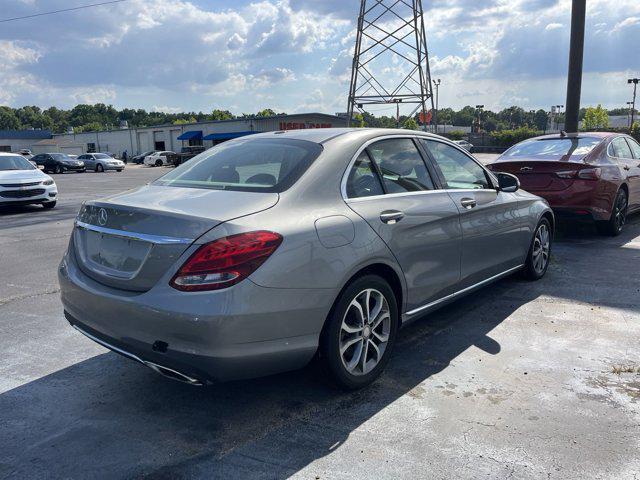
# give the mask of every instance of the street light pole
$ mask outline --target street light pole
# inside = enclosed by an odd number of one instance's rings
[[[435,130],[436,135],[438,132],[438,123],[439,101],[439,87],[441,83],[441,79],[436,79],[438,80],[433,80],[433,83],[436,89],[435,102],[434,122]]]
[[[480,133],[481,129],[481,116],[482,110],[484,107],[484,105],[476,105],[476,108],[478,116],[478,132],[476,133]]]
[[[571,33],[568,74],[565,119],[565,131],[569,133],[577,133],[580,105],[583,63],[586,8],[586,0],[572,0],[571,27]]]
[[[559,129],[560,116],[562,113],[562,108],[564,108],[564,105],[556,105],[556,129]],[[565,130],[566,128],[566,118],[565,120]]]
[[[636,100],[637,86],[640,81],[640,79],[638,78],[630,78],[632,79],[628,79],[628,84],[633,84],[634,86],[634,90],[632,103],[631,118],[631,122],[630,127],[633,127],[634,123],[635,111],[635,104]]]
[[[400,118],[399,105],[402,101],[402,99],[393,99],[392,102],[396,104],[396,114],[397,128],[400,128]]]

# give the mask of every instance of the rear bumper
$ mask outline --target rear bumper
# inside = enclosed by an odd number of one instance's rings
[[[607,220],[610,218],[613,199],[611,192],[615,195],[615,188],[611,190],[606,185],[601,182],[587,181],[574,181],[572,185],[567,189],[556,191],[542,191],[528,190],[532,193],[545,199],[557,215],[562,218],[569,218],[581,220]]]
[[[126,352],[128,357],[173,370],[205,384],[227,380],[257,377],[300,368],[310,361],[317,350],[319,335],[337,292],[330,290],[274,289],[261,287],[248,280],[225,290],[187,293],[172,289],[164,278],[155,288],[143,293],[127,292],[107,287],[89,278],[78,268],[72,254],[68,254],[60,265],[58,273],[65,316],[72,325],[118,353]]]

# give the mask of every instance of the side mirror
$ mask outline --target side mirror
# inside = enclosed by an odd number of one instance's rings
[[[497,173],[495,174],[498,179],[499,185],[499,190],[505,192],[509,193],[516,192],[520,188],[520,184],[519,179],[515,176],[511,174],[507,173]]]

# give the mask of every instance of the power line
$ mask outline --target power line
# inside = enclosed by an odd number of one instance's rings
[[[23,16],[11,18],[3,19],[0,20],[0,23],[5,23],[18,20],[26,19],[48,15],[78,10],[94,7],[112,4],[121,3],[127,0],[111,0],[108,1],[75,7],[34,14]]]

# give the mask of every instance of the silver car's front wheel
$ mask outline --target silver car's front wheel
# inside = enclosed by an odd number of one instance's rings
[[[543,274],[546,268],[549,259],[550,245],[550,234],[549,229],[546,223],[541,223],[538,228],[534,240],[532,255],[533,269],[539,274]]]
[[[322,333],[319,354],[322,363],[335,382],[340,386],[347,389],[361,388],[372,382],[383,370],[392,351],[399,322],[396,294],[387,281],[377,275],[370,274],[355,279],[344,289],[336,301]]]
[[[380,291],[371,288],[362,291],[356,295],[350,303],[344,315],[341,328],[340,341],[340,353],[343,364],[347,371],[354,375],[364,375],[373,370],[383,357],[386,349],[391,329],[391,319],[388,301]]]

